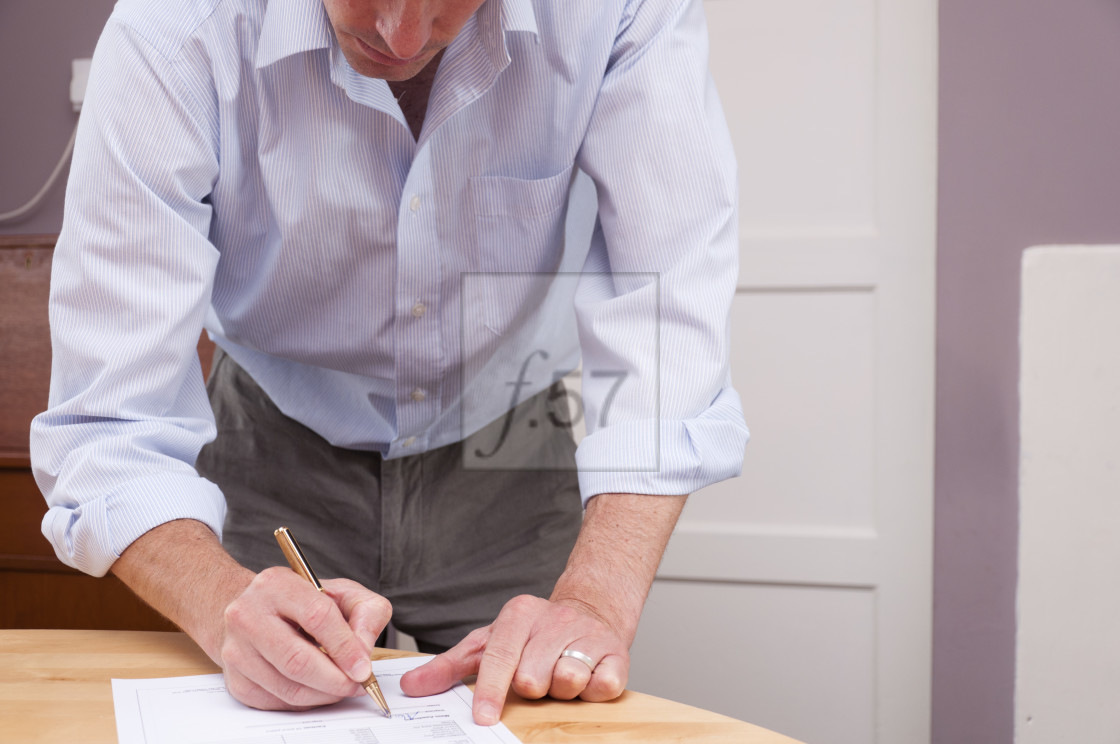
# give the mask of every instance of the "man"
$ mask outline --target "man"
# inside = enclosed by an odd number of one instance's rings
[[[727,369],[727,314],[736,279],[735,174],[729,139],[709,76],[701,2],[684,0],[121,0],[97,47],[76,149],[52,284],[52,405],[31,427],[35,472],[50,507],[42,528],[63,561],[97,576],[110,570],[192,636],[223,669],[232,695],[257,708],[303,708],[361,693],[369,650],[390,616],[440,656],[401,680],[406,694],[431,694],[477,672],[474,716],[481,725],[498,721],[507,688],[527,697],[612,699],[626,684],[630,643],[662,552],[688,492],[737,473],[747,433]],[[283,521],[300,535],[313,561],[335,577],[321,596],[280,564],[269,533]],[[564,215],[576,167],[595,184],[598,216],[589,246],[565,239]],[[575,366],[582,351],[587,436],[573,458],[557,381]],[[207,398],[192,347],[203,326],[219,346]]]

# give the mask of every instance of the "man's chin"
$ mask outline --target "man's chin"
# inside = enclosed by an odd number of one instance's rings
[[[373,78],[382,79],[388,82],[401,82],[415,77],[426,65],[427,60],[421,62],[417,62],[415,66],[403,67],[388,67],[382,65],[380,69],[367,71],[363,70],[356,70],[362,75]]]
[[[431,54],[426,54],[419,58],[400,65],[387,64],[376,61],[359,49],[347,49],[344,45],[342,49],[344,55],[352,68],[361,75],[372,78],[383,79],[389,82],[397,82],[409,79],[418,74],[431,60],[435,56]]]

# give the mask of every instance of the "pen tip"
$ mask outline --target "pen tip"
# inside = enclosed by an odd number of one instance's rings
[[[370,677],[363,686],[369,696],[376,704],[386,718],[391,718],[391,713],[384,696],[375,678],[371,673]]]

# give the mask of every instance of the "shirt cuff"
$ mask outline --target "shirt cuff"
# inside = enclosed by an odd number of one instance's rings
[[[104,576],[125,548],[146,532],[162,524],[179,519],[193,519],[205,524],[220,538],[226,510],[224,497],[216,485],[197,476],[159,474],[136,479],[108,496],[77,505],[55,505],[50,507],[42,522],[42,532],[53,545],[57,556],[63,563],[93,576]]]
[[[711,406],[694,418],[620,422],[590,434],[580,443],[576,456],[581,494],[585,506],[589,499],[601,493],[628,493],[658,495],[679,495],[690,494],[709,485],[741,474],[744,449],[749,438],[749,432],[743,418],[739,396],[732,388],[724,388]]]

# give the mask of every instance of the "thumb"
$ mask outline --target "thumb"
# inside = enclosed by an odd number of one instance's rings
[[[425,664],[406,673],[401,678],[400,682],[402,693],[411,697],[425,696],[444,692],[466,677],[477,673],[489,633],[489,627],[475,630],[458,644],[445,652],[434,657]]]

